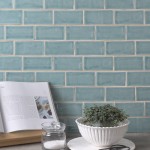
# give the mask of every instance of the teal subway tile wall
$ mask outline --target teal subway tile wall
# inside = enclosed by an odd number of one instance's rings
[[[150,0],[31,0],[0,0],[0,81],[6,81],[41,82],[46,81],[50,83],[52,94],[59,119],[67,124],[67,132],[72,133],[79,132],[75,123],[75,119],[83,114],[83,108],[86,106],[91,106],[95,104],[103,105],[108,103],[125,110],[129,115],[130,123],[129,128],[129,132],[150,132]]]

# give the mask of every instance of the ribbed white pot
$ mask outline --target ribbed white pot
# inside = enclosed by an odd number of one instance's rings
[[[82,123],[83,119],[82,117],[75,120],[75,122],[76,122],[80,133],[85,140],[92,144],[101,148],[109,147],[117,142],[123,138],[123,137],[127,131],[129,123],[129,121],[127,120],[123,122],[120,126],[110,127],[94,127],[85,125]]]

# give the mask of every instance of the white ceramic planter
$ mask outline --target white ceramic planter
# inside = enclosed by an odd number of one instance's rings
[[[82,119],[82,117],[75,120],[75,122],[76,122],[80,133],[85,140],[92,144],[101,148],[104,148],[109,147],[119,141],[124,136],[127,131],[129,123],[129,121],[127,120],[122,123],[122,125],[114,127],[95,127],[89,126],[82,124],[83,117]]]

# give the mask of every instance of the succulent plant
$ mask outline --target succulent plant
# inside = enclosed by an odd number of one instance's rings
[[[99,106],[95,105],[92,107],[85,107],[84,112],[83,123],[87,125],[101,127],[110,127],[117,126],[122,122],[128,118],[128,116],[123,110],[116,107],[112,106],[108,104],[107,105]]]

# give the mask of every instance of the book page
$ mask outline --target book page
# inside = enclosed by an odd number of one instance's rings
[[[2,82],[0,86],[1,86],[1,101],[4,121],[5,123],[5,128],[6,132],[9,132],[21,130],[28,130],[41,129],[41,123],[49,121],[57,121],[58,119],[55,110],[52,97],[51,98],[51,93],[49,89],[48,83],[44,82]]]

